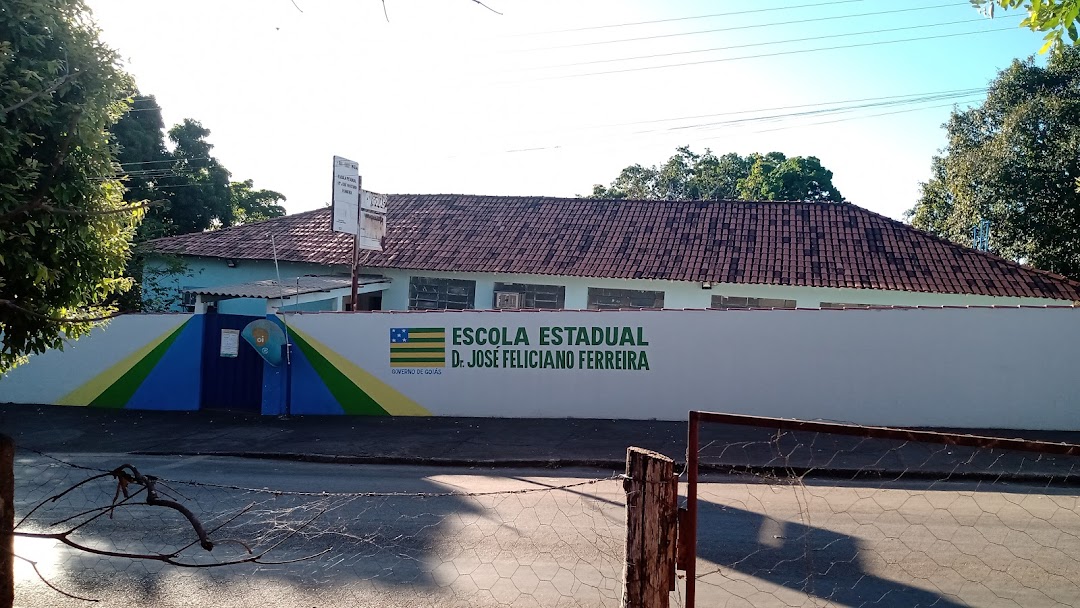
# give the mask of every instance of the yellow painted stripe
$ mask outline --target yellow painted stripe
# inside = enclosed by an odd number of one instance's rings
[[[332,365],[358,387],[366,393],[391,415],[398,416],[430,416],[432,413],[378,378],[353,363],[344,357],[313,338],[305,332],[297,330],[294,326],[289,330],[297,334],[316,350]]]
[[[432,358],[445,357],[444,353],[436,352],[435,353],[429,352],[422,352],[392,351],[391,356],[392,359],[420,358]]]
[[[427,338],[445,338],[445,331],[435,332],[420,332],[410,331],[408,335],[408,339]]]
[[[389,365],[394,368],[430,367],[445,367],[445,362],[393,362]]]
[[[186,322],[188,318],[181,317],[178,323],[165,332],[115,364],[56,401],[57,405],[87,406],[143,358],[173,333],[182,323]]]
[[[440,343],[436,342],[419,342],[415,343],[392,343],[390,348],[393,353],[400,350],[416,349],[437,348],[441,349],[445,348],[445,342]]]

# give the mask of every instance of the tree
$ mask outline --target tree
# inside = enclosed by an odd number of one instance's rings
[[[797,157],[787,158],[781,153],[773,152],[763,156],[755,153],[749,157],[750,168],[747,176],[739,182],[739,198],[746,200],[769,200],[834,201],[840,202],[844,200],[832,183],[832,172],[824,168],[817,157]]]
[[[990,84],[986,101],[978,107],[953,112],[947,124],[948,146],[932,163],[930,179],[921,186],[920,199],[907,215],[914,226],[960,243],[971,244],[973,228],[983,219],[991,222],[990,250],[1009,259],[1024,260],[1039,268],[1070,276],[1080,276],[1080,194],[1077,190],[1080,173],[1080,47],[1064,47],[1051,54],[1046,68],[1036,66],[1032,60],[1015,61]]]
[[[253,181],[249,179],[242,182],[231,182],[230,190],[232,214],[234,225],[249,223],[284,216],[287,212],[279,203],[284,202],[287,198],[278,192],[262,189],[253,191]]]
[[[1034,31],[1045,32],[1044,39],[1045,43],[1039,52],[1044,53],[1051,48],[1062,47],[1064,43],[1064,38],[1066,34],[1075,46],[1078,42],[1077,22],[1080,22],[1080,0],[970,0],[972,5],[993,17],[995,5],[1005,9],[1021,9],[1027,12],[1027,16],[1019,25]]]
[[[64,340],[87,333],[95,320],[109,317],[108,298],[130,286],[123,274],[131,239],[142,209],[124,203],[108,131],[129,105],[134,82],[120,67],[117,54],[103,44],[82,0],[6,0],[0,12],[0,334],[0,372],[8,370],[29,354],[63,346]]]
[[[168,192],[167,202],[161,207],[151,210],[149,217],[162,224],[162,234],[152,236],[162,236],[203,231],[213,228],[230,226],[233,222],[232,201],[229,187],[231,174],[210,154],[213,147],[207,140],[211,132],[196,120],[186,119],[169,130],[168,136],[174,146],[171,156],[171,174],[158,179],[157,188]]]
[[[594,185],[591,197],[615,199],[706,200],[796,200],[842,202],[844,199],[832,183],[832,172],[824,168],[816,157],[787,157],[778,151],[763,155],[755,153],[745,157],[730,153],[717,157],[707,148],[703,154],[696,154],[687,147],[680,147],[672,157],[661,166],[646,167],[637,164],[624,168],[610,186]]]
[[[150,210],[141,223],[136,236],[136,242],[157,236],[163,236],[166,231],[162,224],[161,207],[169,194],[155,187],[162,176],[170,174],[173,160],[165,145],[163,119],[155,97],[136,94],[133,98],[133,107],[110,130],[117,149],[117,158],[121,167],[122,182],[125,188],[124,198],[130,205],[146,201],[159,201],[159,208]]]
[[[150,200],[155,203],[148,211],[135,237],[136,244],[155,238],[205,230],[277,217],[286,214],[281,204],[285,199],[284,195],[270,190],[254,190],[252,181],[229,182],[231,175],[211,153],[213,147],[208,141],[210,131],[194,120],[188,119],[170,129],[169,137],[174,149],[167,150],[161,110],[154,96],[135,95],[133,108],[111,129],[118,148],[126,199],[131,205]],[[120,309],[151,311],[167,308],[161,301],[144,300],[143,284],[166,284],[187,271],[182,263],[172,262],[144,273],[144,257],[137,247],[125,273],[132,279],[133,287],[114,301]]]

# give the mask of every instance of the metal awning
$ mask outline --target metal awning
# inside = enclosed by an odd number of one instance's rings
[[[330,296],[339,295],[330,293],[339,290],[351,290],[351,277],[340,275],[335,276],[305,276],[283,279],[280,284],[275,280],[264,280],[220,286],[185,289],[186,293],[204,296],[203,300],[234,298],[287,299],[306,294],[326,293]],[[358,282],[363,293],[382,290],[389,287],[391,280],[380,275],[360,275]]]

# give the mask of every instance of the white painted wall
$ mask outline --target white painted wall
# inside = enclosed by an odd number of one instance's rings
[[[1080,430],[1080,308],[938,309],[812,310],[480,312],[418,312],[399,314],[289,314],[289,325],[337,353],[437,415],[470,416],[577,417],[684,420],[691,409],[758,415],[831,420],[875,425]],[[453,366],[454,353],[467,363],[476,350],[494,347],[453,345],[454,328],[526,328],[530,346],[501,346],[496,350],[555,349],[589,350],[593,347],[542,347],[536,342],[540,326],[639,326],[649,344],[631,349],[648,353],[649,370],[526,369]],[[389,329],[396,327],[446,327],[446,366],[435,373],[397,374],[389,366]]]
[[[493,308],[495,282],[565,285],[565,306],[569,309],[587,309],[588,287],[665,291],[666,308],[709,308],[712,295],[767,298],[794,299],[801,308],[816,308],[823,302],[904,306],[1005,306],[1028,305],[1070,305],[1069,301],[1030,298],[1000,297],[876,290],[740,284],[713,284],[712,289],[702,289],[700,283],[671,281],[584,278],[578,277],[509,274],[433,272],[375,268],[363,268],[362,273],[381,274],[391,279],[393,284],[383,293],[382,310],[407,310],[409,276],[456,278],[476,281],[474,308],[483,310]],[[207,287],[276,278],[273,262],[240,260],[235,268],[228,268],[224,260],[215,258],[188,258],[190,276],[176,278],[175,284],[185,287]],[[348,268],[282,262],[280,275],[284,281],[308,274],[347,274]],[[233,312],[222,308],[220,312]]]
[[[565,306],[569,309],[587,309],[588,287],[664,291],[666,308],[709,308],[713,295],[766,298],[794,299],[800,308],[816,308],[823,302],[901,306],[1005,306],[1028,305],[1068,305],[1072,302],[1034,298],[1017,298],[875,290],[719,283],[703,290],[700,283],[673,281],[610,279],[532,275],[430,272],[392,269],[371,269],[392,279],[392,287],[383,294],[383,310],[407,310],[409,276],[418,276],[476,280],[475,309],[489,309],[493,307],[495,282],[565,285]]]

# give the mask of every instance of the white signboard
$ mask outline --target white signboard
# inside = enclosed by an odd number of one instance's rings
[[[361,182],[357,162],[341,157],[334,156],[334,164],[332,210],[332,231],[357,235],[359,230],[359,209]]]
[[[376,193],[364,190],[361,191],[360,206],[361,210],[366,210],[384,214],[387,212],[387,203],[388,195]]]
[[[221,329],[220,352],[220,357],[238,357],[240,331],[236,329]]]
[[[386,223],[387,195],[362,190],[360,200],[360,211],[359,232],[357,245],[359,249],[382,251],[382,242],[386,233]]]
[[[385,236],[386,226],[386,215],[364,210],[361,211],[360,232],[357,244],[359,249],[382,251],[382,241]]]

